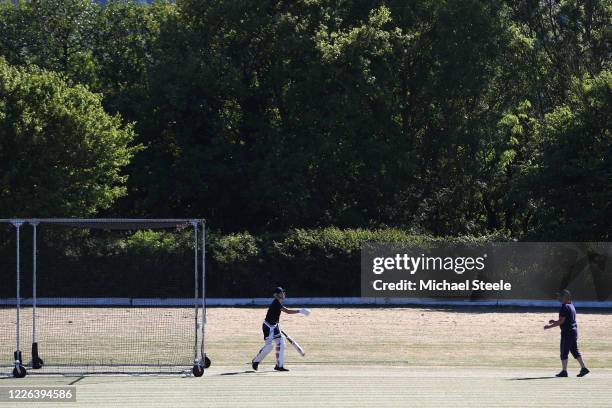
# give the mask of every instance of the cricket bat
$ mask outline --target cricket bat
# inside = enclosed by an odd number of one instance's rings
[[[281,329],[281,333],[285,336],[288,341],[296,350],[303,358],[305,356],[305,352],[301,346],[293,339],[283,331]]]

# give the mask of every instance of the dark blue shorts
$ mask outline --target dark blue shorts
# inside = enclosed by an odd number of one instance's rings
[[[582,357],[578,349],[578,343],[577,345],[578,336],[577,332],[574,331],[569,333],[561,333],[560,350],[560,356],[561,360],[567,360],[570,352],[574,358]]]
[[[262,323],[262,328],[264,337],[264,341],[270,334],[270,328],[264,323],[263,325]],[[273,338],[277,338],[280,337],[280,329],[278,325],[277,324],[274,328],[274,334]]]

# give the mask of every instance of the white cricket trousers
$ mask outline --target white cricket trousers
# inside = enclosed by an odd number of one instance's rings
[[[266,321],[264,321],[262,327],[262,332],[263,330],[265,344],[253,360],[255,362],[260,362],[267,356],[274,346],[274,342],[276,342],[276,363],[278,367],[283,367],[285,360],[285,339],[281,332],[279,324],[271,325]]]

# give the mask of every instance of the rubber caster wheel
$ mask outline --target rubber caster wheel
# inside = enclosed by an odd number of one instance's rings
[[[20,365],[18,366],[16,366],[13,370],[13,376],[16,378],[24,378],[27,374],[27,372],[24,366]]]
[[[193,375],[196,377],[200,377],[203,375],[204,371],[204,370],[201,366],[197,365],[194,365],[192,371]]]
[[[206,356],[204,356],[204,368],[208,369],[211,365],[211,360]]]
[[[39,369],[43,367],[44,363],[44,361],[40,358],[34,358],[32,362],[32,368],[35,369]]]

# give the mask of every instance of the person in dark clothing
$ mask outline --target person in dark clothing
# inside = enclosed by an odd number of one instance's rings
[[[550,320],[548,325],[544,326],[545,330],[559,326],[561,330],[560,351],[560,356],[562,364],[562,371],[555,376],[560,377],[568,377],[567,371],[568,357],[570,353],[579,363],[581,367],[580,373],[576,376],[581,377],[586,375],[590,372],[585,365],[578,347],[578,334],[576,318],[576,311],[574,305],[572,304],[570,291],[566,289],[559,294],[559,300],[561,304],[559,311],[559,320]]]
[[[259,364],[273,348],[273,343],[276,342],[276,365],[273,370],[280,371],[290,371],[284,367],[285,349],[285,340],[282,334],[279,323],[281,311],[290,314],[295,314],[300,313],[307,316],[310,312],[306,309],[294,310],[288,309],[282,304],[286,297],[284,289],[278,286],[273,293],[274,299],[268,309],[262,328],[265,343],[263,347],[252,361],[252,368],[257,372]]]

